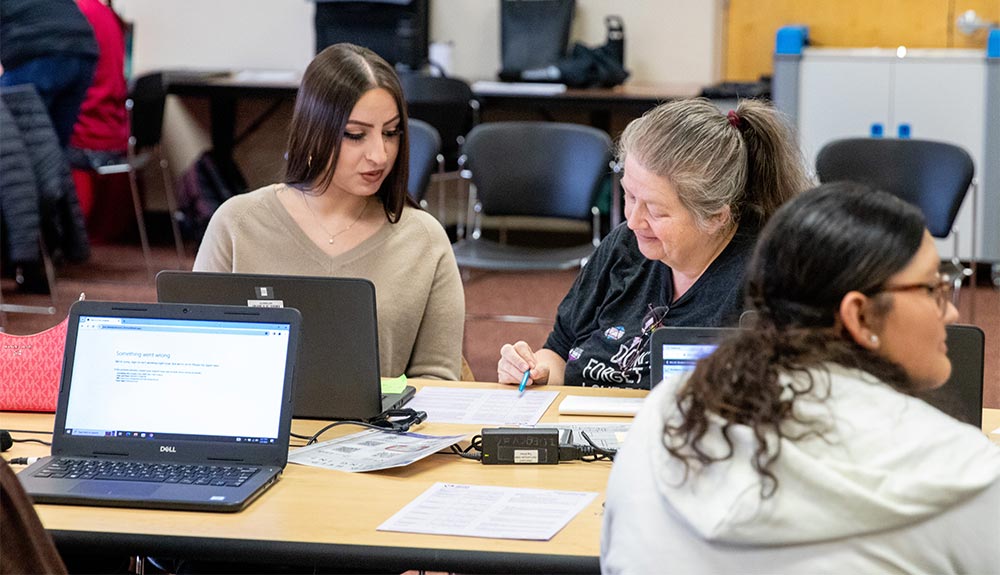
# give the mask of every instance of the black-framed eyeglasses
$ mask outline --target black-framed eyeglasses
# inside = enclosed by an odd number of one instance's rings
[[[651,304],[648,304],[648,311],[643,318],[642,327],[642,331],[639,337],[634,338],[632,343],[628,348],[624,357],[628,358],[626,362],[622,365],[622,371],[627,371],[633,368],[637,360],[642,354],[642,350],[649,342],[652,332],[661,327],[663,324],[669,311],[669,306],[661,306],[655,307]]]
[[[935,283],[918,283],[889,286],[882,286],[868,293],[873,296],[878,293],[891,292],[899,292],[923,290],[934,299],[939,309],[939,313],[942,318],[946,315],[948,309],[948,305],[951,301],[954,288],[953,282],[947,278],[941,278]]]

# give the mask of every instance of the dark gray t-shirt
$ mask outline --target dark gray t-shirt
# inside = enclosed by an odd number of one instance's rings
[[[622,223],[607,236],[578,277],[559,307],[555,325],[544,346],[566,359],[565,385],[574,385],[649,389],[649,352],[648,337],[643,343],[643,320],[652,308],[667,307],[662,326],[719,327],[736,326],[743,308],[743,277],[759,231],[756,226],[741,225],[731,242],[686,293],[673,303],[671,269],[661,262],[647,259],[639,250],[634,234]]]

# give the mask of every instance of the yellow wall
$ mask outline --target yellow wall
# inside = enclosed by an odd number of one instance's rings
[[[724,76],[730,80],[756,80],[760,75],[771,73],[776,30],[782,26],[793,24],[808,24],[811,45],[843,47],[893,47],[901,45],[928,48],[932,47],[985,48],[986,34],[983,30],[970,37],[957,31],[955,19],[966,10],[975,10],[983,20],[997,22],[1000,18],[1000,0],[729,0],[725,26],[727,38],[724,60]]]

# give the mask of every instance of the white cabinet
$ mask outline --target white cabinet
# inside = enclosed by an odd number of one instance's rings
[[[953,143],[967,150],[975,161],[977,177],[981,174],[985,151],[985,113],[987,105],[996,105],[994,98],[986,98],[986,59],[983,51],[948,49],[917,49],[906,51],[879,49],[837,49],[807,48],[802,51],[799,73],[797,116],[800,140],[807,160],[814,166],[816,156],[823,145],[833,140],[851,137],[907,137]],[[972,247],[972,193],[966,196],[956,222],[959,233],[959,256],[968,260],[974,255]],[[977,256],[982,254],[983,208],[983,189],[979,193]],[[953,253],[953,237],[938,241],[939,254],[948,257]]]

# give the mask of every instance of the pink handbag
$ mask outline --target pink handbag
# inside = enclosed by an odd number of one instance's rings
[[[68,317],[55,326],[37,334],[29,335],[14,335],[0,332],[0,410],[13,411],[54,412],[56,408],[68,323]]]

